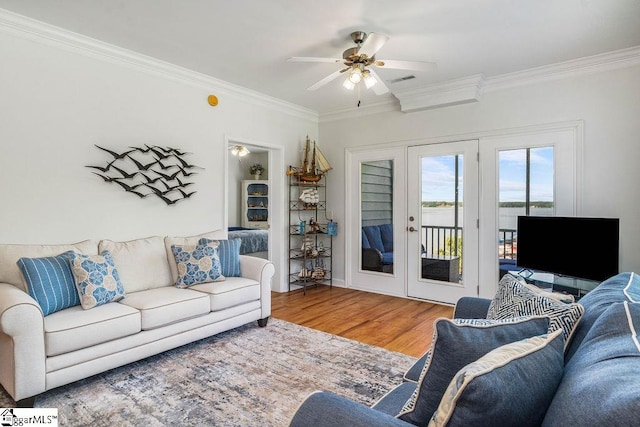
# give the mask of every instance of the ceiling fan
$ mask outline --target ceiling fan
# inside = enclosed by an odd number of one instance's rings
[[[367,34],[362,31],[356,31],[350,34],[357,46],[344,50],[342,58],[304,57],[292,57],[287,60],[291,62],[311,62],[344,63],[345,67],[327,76],[308,88],[308,90],[317,90],[349,70],[348,76],[342,85],[351,91],[362,81],[367,89],[372,88],[377,96],[389,92],[389,89],[371,67],[423,71],[429,71],[438,67],[432,62],[388,60],[377,60],[375,55],[390,38],[383,34],[373,33]]]

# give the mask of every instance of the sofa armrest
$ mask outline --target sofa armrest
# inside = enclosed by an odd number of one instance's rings
[[[389,415],[348,399],[329,392],[316,392],[307,397],[307,398],[298,409],[291,421],[290,426],[295,427],[299,426],[302,427],[312,426],[317,427],[340,427],[344,426],[357,427],[402,426],[408,426],[412,425],[401,420]]]
[[[457,302],[454,309],[454,318],[473,319],[479,319],[486,318],[491,301],[491,299],[472,297],[462,297]]]
[[[240,255],[240,269],[242,277],[252,279],[260,283],[261,295],[262,319],[269,317],[271,313],[271,280],[275,273],[275,265],[266,259],[245,255]]]
[[[36,301],[28,294],[22,290],[10,284],[0,282],[0,383],[11,396],[16,401],[28,398],[44,392],[46,388],[45,346],[44,341],[44,320],[42,310]]]
[[[382,271],[383,263],[383,256],[381,252],[377,249],[373,248],[362,248],[362,269],[367,270]]]

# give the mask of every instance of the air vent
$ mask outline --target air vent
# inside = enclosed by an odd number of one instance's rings
[[[389,79],[389,83],[393,84],[396,83],[403,81],[410,80],[416,78],[415,75],[409,75],[407,76],[406,76],[390,80]]]

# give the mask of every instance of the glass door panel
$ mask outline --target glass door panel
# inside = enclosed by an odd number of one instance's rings
[[[477,295],[478,189],[477,140],[410,147],[408,154],[409,163],[408,212],[408,296],[450,303],[454,303],[462,296]]]

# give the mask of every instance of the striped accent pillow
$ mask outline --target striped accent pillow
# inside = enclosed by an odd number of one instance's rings
[[[239,255],[240,257],[240,249],[242,240],[239,238],[228,240],[212,240],[203,238],[198,241],[200,245],[215,241],[219,243],[218,249],[218,253],[220,260],[222,272],[222,275],[226,277],[241,277]]]
[[[537,293],[525,286],[516,278],[507,273],[499,282],[496,294],[489,307],[487,319],[497,320],[514,317],[531,316],[548,316],[550,320],[549,332],[562,329],[564,337],[566,349],[577,326],[584,312],[584,307],[578,303],[564,303]]]
[[[70,260],[73,256],[74,251],[68,251],[56,256],[40,258],[20,258],[17,263],[25,280],[29,295],[35,299],[41,307],[44,316],[80,304],[80,300],[70,266]]]

